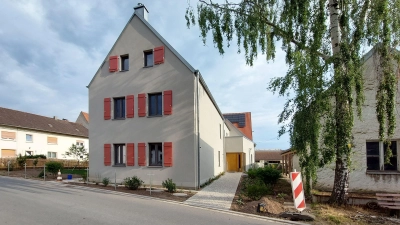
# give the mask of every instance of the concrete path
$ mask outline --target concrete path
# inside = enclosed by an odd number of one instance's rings
[[[229,210],[242,174],[243,173],[227,173],[227,172],[217,180],[214,181],[209,185],[204,188],[196,194],[184,202],[184,204],[222,210]]]

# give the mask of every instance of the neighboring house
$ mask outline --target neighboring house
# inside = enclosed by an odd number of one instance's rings
[[[82,125],[88,129],[89,127],[89,114],[85,112],[81,111],[76,121],[76,123],[78,123]]]
[[[228,136],[243,136],[237,140],[245,147],[233,150],[243,158],[236,160],[236,169],[249,167],[253,160],[254,144],[241,134],[239,130],[225,119],[218,107],[199,71],[194,69],[147,21],[148,11],[143,5],[139,5],[118,38],[88,86],[89,90],[89,111],[91,119],[89,126],[89,138],[92,148],[90,156],[90,178],[95,179],[106,177],[112,178],[116,174],[117,182],[121,182],[124,178],[136,175],[148,183],[151,175],[152,184],[159,185],[169,177],[179,186],[196,188],[209,179],[226,170],[226,157]]]
[[[376,95],[378,86],[376,68],[378,58],[374,47],[370,52],[365,55],[363,67],[364,75],[364,86],[365,102],[362,108],[362,121],[355,117],[353,129],[354,147],[351,163],[349,181],[349,191],[366,191],[375,192],[379,191],[390,192],[400,192],[400,186],[400,113],[396,113],[397,126],[393,135],[390,148],[392,149],[393,157],[390,158],[391,165],[384,163],[384,153],[387,147],[383,142],[379,141],[379,137],[378,132],[379,126],[376,115]],[[318,180],[316,187],[320,189],[324,189],[331,190],[333,186],[335,164],[333,163],[317,171]],[[400,96],[398,91],[396,94],[397,112],[400,105]],[[397,91],[400,89],[400,84],[398,83]],[[395,72],[399,73],[399,69],[397,67]],[[296,164],[298,166],[298,157]],[[400,73],[398,78],[400,79]]]
[[[248,139],[253,140],[252,135],[252,129],[251,112],[244,112],[240,113],[224,113],[223,116],[228,120],[245,135]]]
[[[281,153],[284,151],[280,150],[256,150],[255,153],[255,162],[262,166],[270,164],[281,164],[282,162],[282,160]]]
[[[64,155],[72,144],[84,145],[87,150],[89,148],[88,135],[88,130],[82,125],[64,120],[60,120],[55,117],[51,118],[14,110],[0,107],[0,129],[1,133],[0,146],[0,158],[17,157],[19,154],[24,155],[37,155],[41,154],[45,155],[49,158],[59,158],[57,159],[69,158]]]

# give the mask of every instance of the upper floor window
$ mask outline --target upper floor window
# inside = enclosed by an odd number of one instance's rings
[[[393,171],[397,171],[398,169],[397,165],[398,163],[397,145],[397,141],[392,141],[390,147],[391,150],[393,155],[390,159],[390,163],[386,164],[384,163],[385,157],[386,154],[389,146],[388,145],[381,142],[368,142],[366,143],[367,163],[367,170],[376,170]]]
[[[50,144],[57,144],[57,137],[47,137],[47,143]]]
[[[155,116],[162,115],[162,94],[160,93],[156,93],[154,94],[149,94],[149,116]]]
[[[128,71],[129,69],[129,55],[123,55],[119,58],[121,58],[121,71]]]
[[[76,144],[77,147],[84,146],[84,142],[80,140],[78,140],[77,139]]]
[[[16,138],[16,132],[1,131],[1,139],[6,140],[15,140]]]
[[[154,65],[153,52],[152,50],[148,51],[145,51],[144,54],[144,66],[146,67],[150,67]]]
[[[32,134],[26,134],[26,142],[33,142],[33,138]]]
[[[121,119],[125,118],[125,97],[120,97],[122,98],[114,98],[114,119]]]

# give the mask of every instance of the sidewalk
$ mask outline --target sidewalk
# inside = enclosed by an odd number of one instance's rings
[[[227,172],[217,180],[214,181],[209,185],[204,188],[195,195],[190,198],[184,202],[184,204],[203,207],[216,209],[223,210],[229,210],[231,206],[232,201],[235,195],[237,187],[239,183],[242,173],[227,173]]]

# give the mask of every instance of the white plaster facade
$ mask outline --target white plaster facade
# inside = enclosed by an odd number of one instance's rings
[[[27,154],[28,155],[32,154],[35,155],[43,154],[49,158],[66,159],[74,159],[64,155],[72,145],[78,142],[83,144],[88,151],[89,147],[89,142],[87,137],[79,137],[59,134],[41,131],[38,131],[26,129],[9,127],[4,126],[0,126],[0,134],[2,131],[15,133],[15,139],[6,139],[0,138],[0,158],[16,157],[20,154],[23,155]],[[48,137],[57,138],[57,144],[52,143],[48,143]],[[10,150],[15,152],[14,156],[6,155],[5,152]],[[1,154],[4,153],[4,156]]]
[[[382,192],[400,192],[400,123],[400,114],[396,113],[397,126],[392,140],[397,142],[397,170],[384,170],[383,151],[380,151],[379,162],[380,160],[380,170],[367,170],[367,142],[374,141],[379,141],[378,132],[379,125],[377,119],[375,110],[376,104],[376,95],[378,86],[376,70],[377,59],[373,49],[365,56],[364,71],[364,86],[365,102],[362,108],[362,121],[355,117],[353,130],[354,142],[354,146],[352,158],[352,165],[350,169],[349,184],[349,191]],[[331,190],[333,186],[334,176],[334,163],[325,168],[317,171],[318,179],[317,188]],[[396,110],[399,111],[400,101],[400,96],[398,91],[396,94]],[[379,148],[383,149],[383,144],[381,143]],[[400,90],[399,82],[397,90]]]
[[[89,112],[90,116],[89,131],[89,139],[91,143],[90,165],[89,172],[90,179],[112,178],[116,175],[117,182],[122,182],[124,178],[136,175],[149,184],[151,175],[152,184],[159,185],[169,177],[179,186],[194,188],[198,187],[207,180],[225,171],[225,159],[224,136],[229,135],[223,116],[199,72],[192,67],[159,35],[143,17],[143,11],[136,11],[127,24],[89,85]],[[138,94],[161,93],[166,90],[172,90],[172,114],[168,115],[164,112],[158,116],[148,116],[149,110],[148,98],[146,105],[146,116],[138,116],[139,105]],[[104,99],[125,96],[134,95],[134,114],[133,118],[114,119],[106,120],[104,116]],[[166,166],[165,157],[159,166],[150,166],[149,160],[150,152],[149,145],[153,143],[167,143],[172,143],[172,166]],[[149,67],[144,66],[144,52],[153,49],[159,46],[164,46],[165,62]],[[114,55],[129,55],[129,71],[109,72],[109,57]],[[134,144],[134,165],[127,166],[127,144]],[[140,151],[137,145],[145,143],[146,155],[146,161],[144,165],[139,166],[139,157]],[[116,144],[124,145],[123,150],[123,163],[114,163],[120,160],[113,155],[118,153]],[[111,165],[105,164],[105,144],[111,146]],[[115,113],[111,105],[111,118]],[[165,145],[162,149],[162,157],[165,153]]]

